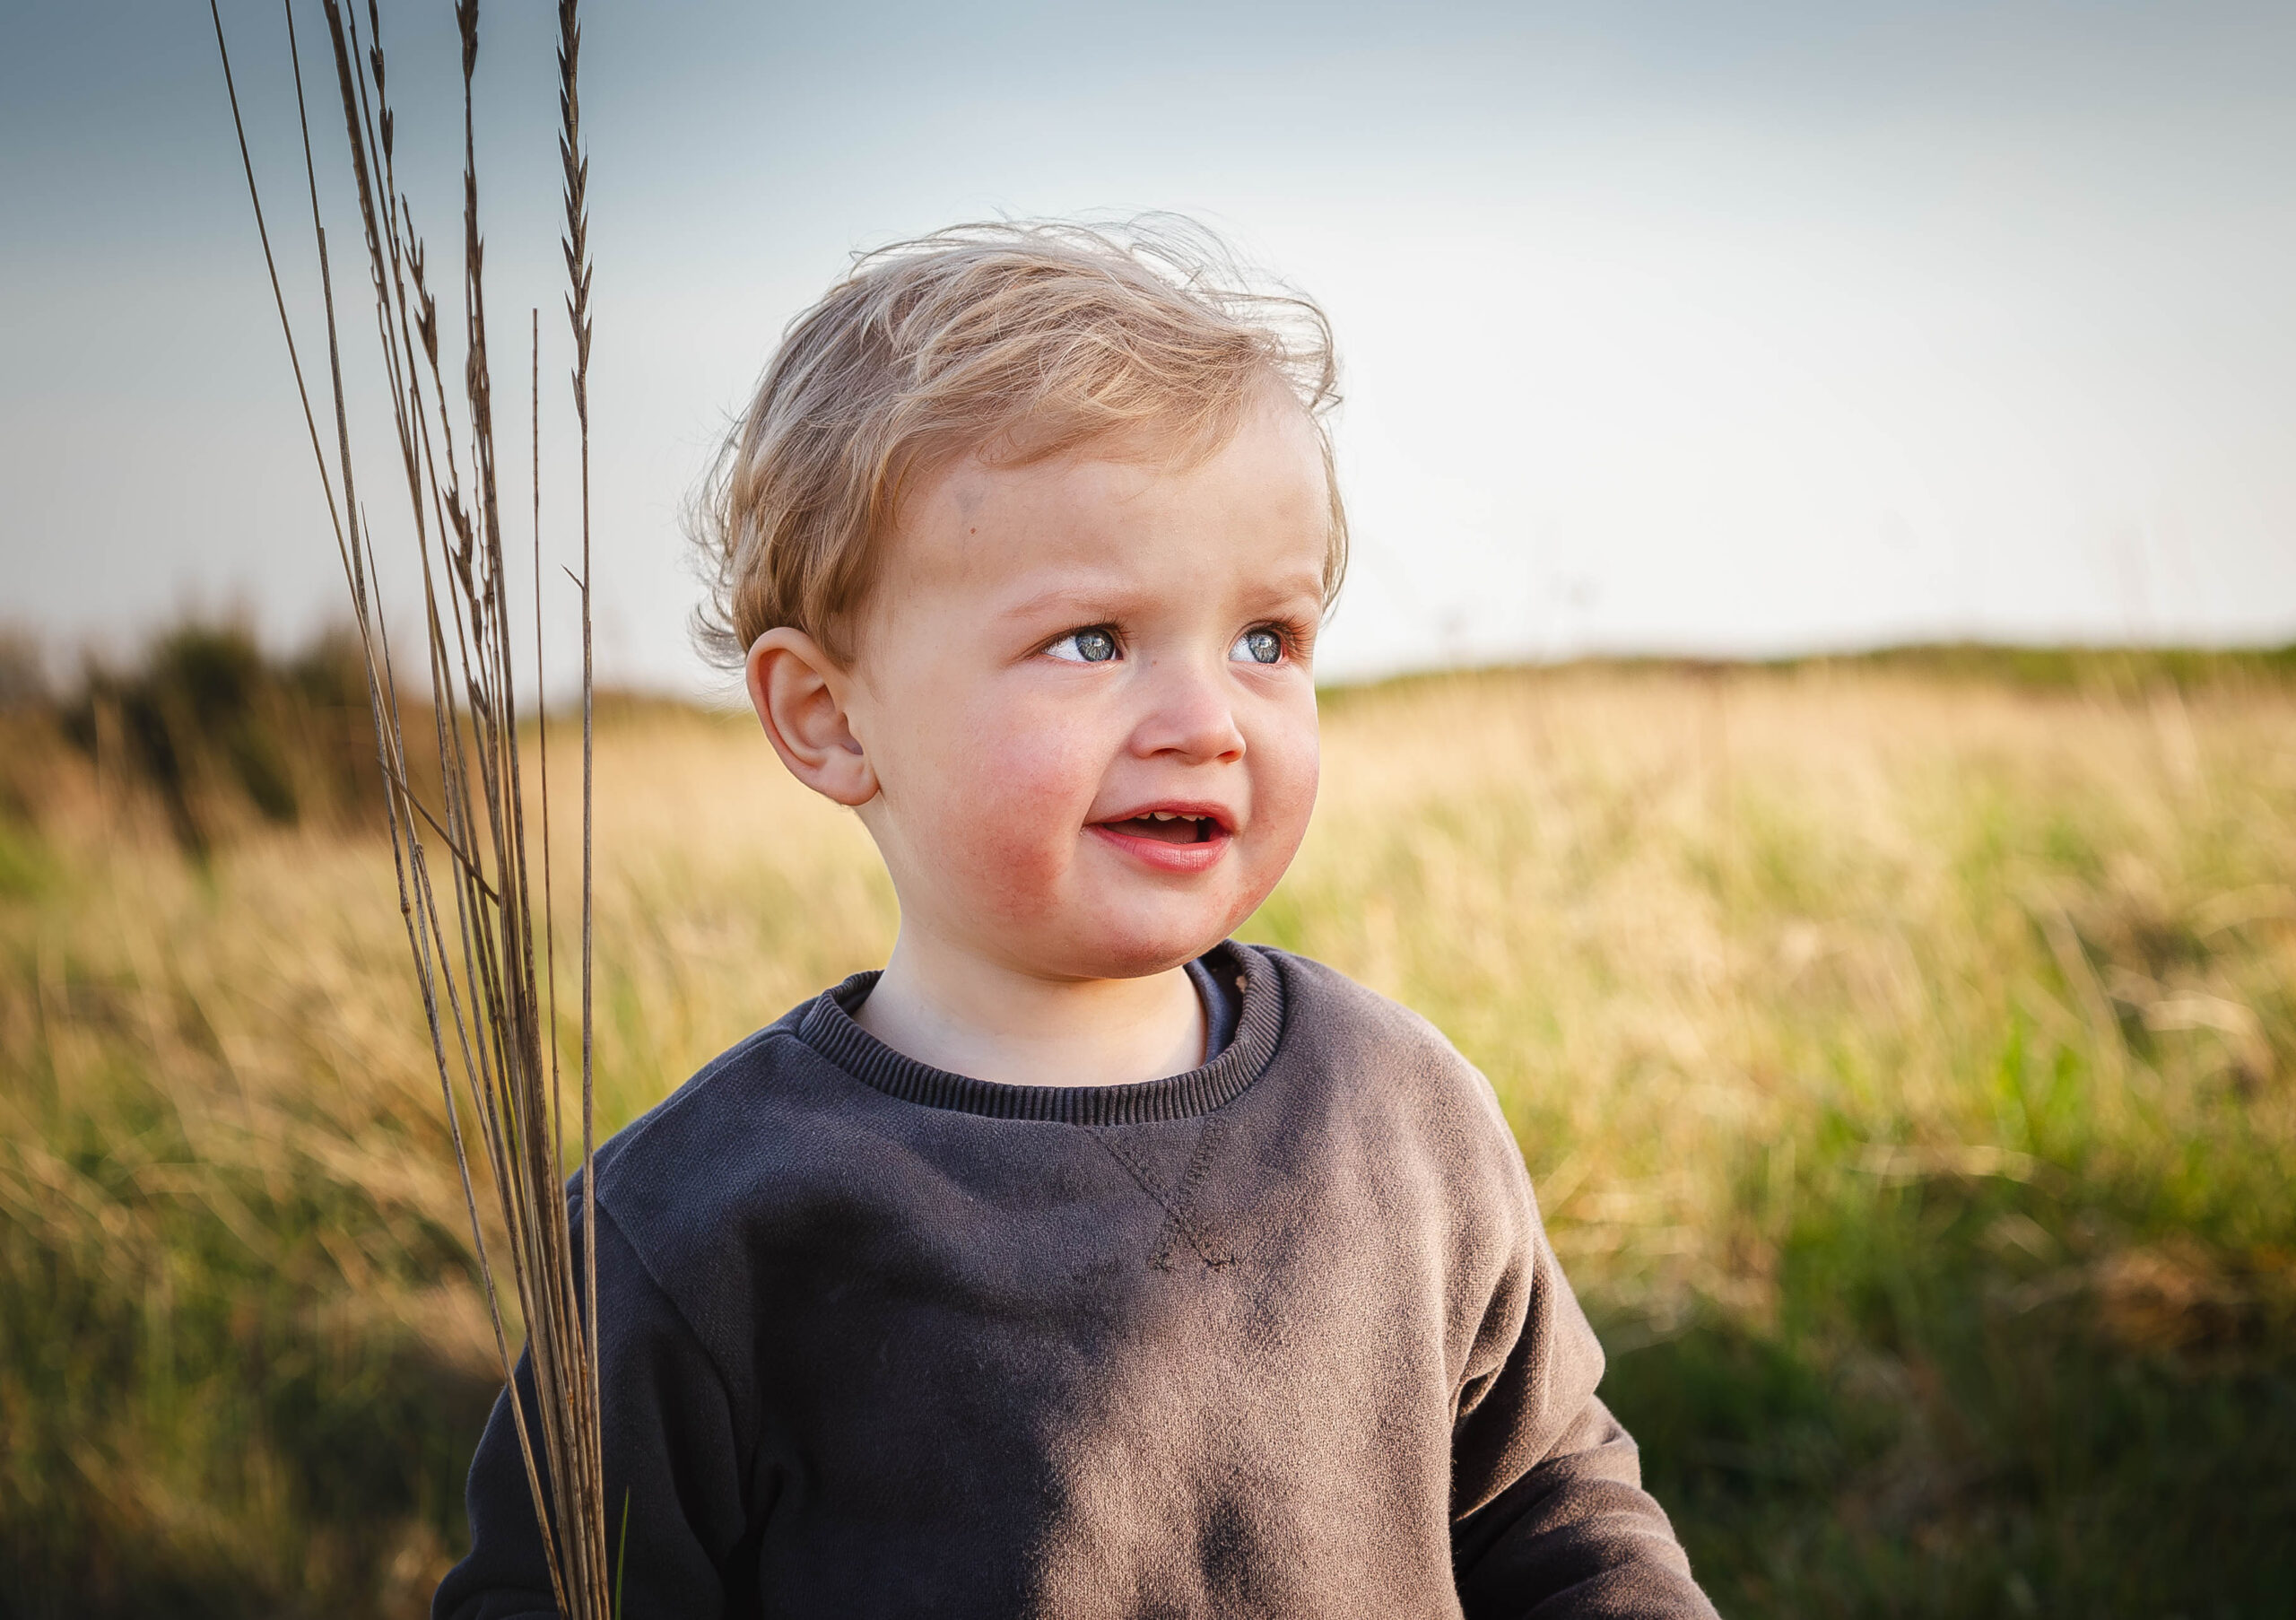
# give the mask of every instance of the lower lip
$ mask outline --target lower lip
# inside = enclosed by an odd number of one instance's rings
[[[1216,827],[1209,839],[1189,843],[1176,843],[1120,832],[1105,824],[1089,824],[1087,831],[1155,870],[1178,874],[1201,873],[1217,862],[1232,837],[1231,833]]]

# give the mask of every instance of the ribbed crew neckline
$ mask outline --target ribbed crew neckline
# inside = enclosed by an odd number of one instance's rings
[[[1048,1086],[993,1082],[942,1070],[901,1055],[861,1028],[849,1015],[875,986],[881,969],[857,973],[815,998],[798,1025],[799,1037],[829,1062],[882,1093],[922,1105],[993,1119],[1098,1126],[1168,1121],[1211,1112],[1239,1096],[1268,1065],[1283,1032],[1283,999],[1278,971],[1265,957],[1229,942],[1216,946],[1203,958],[1211,971],[1242,980],[1242,1010],[1233,1038],[1212,1061],[1176,1076],[1116,1086]]]

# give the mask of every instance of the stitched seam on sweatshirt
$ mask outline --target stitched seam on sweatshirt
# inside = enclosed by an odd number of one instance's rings
[[[1152,1168],[1127,1144],[1109,1134],[1094,1132],[1094,1138],[1129,1172],[1142,1189],[1165,1211],[1165,1219],[1147,1263],[1155,1268],[1169,1270],[1176,1232],[1211,1269],[1219,1269],[1230,1264],[1233,1258],[1211,1239],[1196,1220],[1188,1206],[1203,1179],[1215,1134],[1214,1122],[1208,1118],[1177,1194],[1168,1190]]]
[[[884,1048],[854,1023],[839,996],[847,987],[875,974],[857,974],[804,1006],[793,1032],[818,1058],[851,1080],[900,1100],[989,1119],[1098,1128],[1170,1121],[1209,1115],[1247,1096],[1287,1043],[1285,971],[1263,972],[1257,963],[1274,963],[1281,954],[1231,941],[1222,946],[1233,952],[1246,998],[1236,1033],[1213,1061],[1184,1075],[1116,1086],[1017,1086],[936,1070]]]
[[[613,1138],[616,1160],[629,1153],[664,1120],[691,1106],[700,1106],[693,1100],[702,1095],[710,1084],[778,1036],[799,1041],[798,1033],[777,1022],[756,1030],[705,1064],[668,1095]],[[578,1171],[570,1180],[578,1187]]]
[[[1196,1200],[1216,1147],[1222,1122],[1208,1116],[1199,1134],[1197,1144],[1185,1170],[1171,1208],[1171,1221],[1210,1267],[1216,1269],[1228,1264],[1232,1258],[1205,1233],[1196,1217]],[[1169,1254],[1169,1237],[1164,1246]]]
[[[718,1379],[730,1413],[735,1406],[734,1384],[708,1338],[700,1332],[674,1293],[663,1281],[645,1250],[631,1240],[626,1227],[601,1199],[596,1205],[601,1222],[611,1222],[647,1280],[665,1303],[677,1324],[683,1329]],[[745,1480],[750,1475],[763,1424],[761,1411],[738,1415],[747,1419],[751,1433],[737,1437],[743,1441],[741,1465]]]

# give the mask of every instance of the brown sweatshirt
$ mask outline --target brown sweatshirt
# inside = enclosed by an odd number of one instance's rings
[[[1230,944],[1201,964],[1241,991],[1233,1039],[1191,1073],[1118,1088],[1014,1086],[937,1071],[892,1052],[849,1018],[875,978],[859,974],[735,1047],[600,1150],[598,1276],[608,1522],[627,1513],[626,1616],[1053,1616],[1065,1620],[1711,1616],[1661,1510],[1640,1488],[1634,1444],[1595,1396],[1604,1358],[1544,1235],[1522,1161],[1489,1085],[1428,1023],[1308,959]],[[499,1402],[470,1476],[471,1555],[439,1587],[434,1615],[466,1620],[552,1612],[508,1406]]]

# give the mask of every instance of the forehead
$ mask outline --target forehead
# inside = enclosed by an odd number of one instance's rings
[[[1311,576],[1318,590],[1332,536],[1332,509],[1320,439],[1303,409],[1285,399],[1254,408],[1222,444],[1191,456],[1155,443],[1107,445],[1013,466],[969,455],[924,481],[907,501],[881,561],[877,594],[939,588],[987,591],[1049,570],[1205,579],[1245,575]]]

